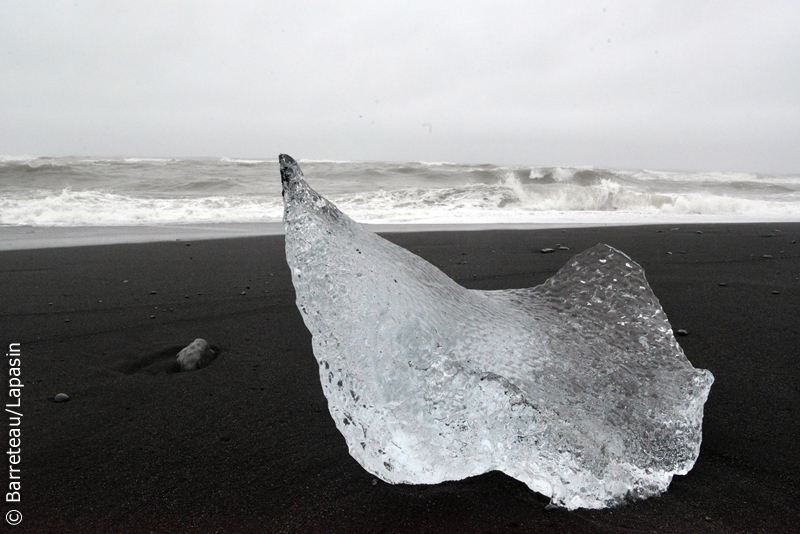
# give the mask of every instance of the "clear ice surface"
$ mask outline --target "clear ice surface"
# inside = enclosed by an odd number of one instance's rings
[[[701,445],[703,408],[714,378],[708,370],[695,369],[685,356],[658,301],[638,264],[614,248],[601,244],[577,255],[546,283],[533,288],[492,291],[467,290],[425,260],[361,227],[307,185],[295,160],[281,154],[287,261],[290,267],[299,310],[313,337],[313,348],[331,414],[352,455],[368,472],[389,483],[433,484],[500,470],[550,498],[553,505],[568,508],[600,508],[664,493],[675,474],[686,474],[694,465]]]

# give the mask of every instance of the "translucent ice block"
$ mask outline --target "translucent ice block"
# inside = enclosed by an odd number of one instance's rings
[[[658,301],[646,281],[642,268],[620,251],[601,244],[574,257],[546,283],[533,288],[481,292],[463,288],[430,263],[362,228],[308,186],[295,160],[281,154],[287,260],[291,270],[299,310],[313,337],[313,348],[331,414],[352,455],[368,472],[389,483],[433,484],[500,470],[550,498],[553,505],[569,508],[600,508],[664,493],[675,474],[686,474],[697,460],[702,436],[703,407],[714,379],[710,371],[695,369],[685,356]]]

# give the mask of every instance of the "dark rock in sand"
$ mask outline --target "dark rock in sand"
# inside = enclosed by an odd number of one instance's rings
[[[542,250],[541,248],[541,253],[551,253],[555,251],[555,249],[551,248],[543,248]]]
[[[688,334],[688,332],[684,329],[679,329],[675,331],[675,334],[681,336],[687,336]]]
[[[53,398],[54,402],[59,403],[61,403],[66,402],[70,400],[70,398],[67,394],[63,393],[59,393]]]
[[[177,360],[181,367],[181,371],[188,371],[197,370],[206,367],[216,357],[215,353],[204,339],[198,338],[188,346],[181,350],[177,356]]]

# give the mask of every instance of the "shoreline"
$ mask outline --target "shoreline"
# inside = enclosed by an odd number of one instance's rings
[[[547,499],[499,472],[431,486],[378,483],[352,459],[327,410],[309,334],[296,307],[281,235],[95,246],[9,250],[0,252],[0,316],[4,317],[0,344],[19,343],[23,375],[22,522],[14,532],[372,532],[753,532],[800,532],[795,516],[800,506],[800,432],[796,424],[800,395],[796,353],[800,343],[800,223],[704,224],[388,233],[383,236],[423,257],[466,288],[491,290],[539,285],[576,254],[602,241],[622,251],[641,265],[673,328],[689,332],[677,340],[694,366],[711,370],[716,380],[705,408],[702,448],[696,465],[686,476],[677,476],[662,496],[607,510],[545,511]],[[183,373],[168,372],[178,350],[200,336],[221,349],[216,361],[202,370]],[[56,393],[68,393],[70,402],[53,403]],[[568,246],[570,251],[540,252],[557,244]]]
[[[207,240],[280,235],[284,233],[283,222],[263,223],[233,223],[177,224],[124,226],[0,226],[0,251],[120,244],[151,243],[172,241]],[[794,224],[800,221],[779,219],[771,220],[740,220],[723,216],[697,218],[685,217],[665,221],[640,219],[632,220],[605,221],[601,219],[578,222],[563,221],[556,222],[502,223],[439,223],[381,224],[359,223],[374,233],[463,232],[495,230],[536,230],[582,228],[605,228],[643,226],[647,227],[687,225],[750,224]]]

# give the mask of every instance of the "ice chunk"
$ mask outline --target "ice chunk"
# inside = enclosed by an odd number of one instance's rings
[[[313,337],[313,348],[331,414],[352,455],[367,471],[389,483],[432,484],[500,470],[550,498],[553,504],[571,509],[607,507],[631,498],[644,498],[665,492],[674,474],[686,474],[695,463],[700,449],[703,408],[714,378],[710,372],[693,368],[673,336],[672,329],[640,266],[621,252],[602,244],[578,255],[547,282],[534,288],[499,291],[466,290],[423,259],[362,228],[308,186],[295,160],[281,154],[287,261],[291,270],[299,310]]]

